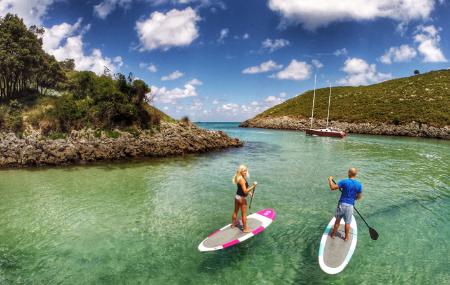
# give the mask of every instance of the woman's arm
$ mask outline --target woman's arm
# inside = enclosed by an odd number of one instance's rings
[[[255,188],[255,184],[254,184],[251,186],[247,188],[246,185],[245,180],[246,179],[242,178],[239,180],[239,184],[240,184],[242,189],[245,194],[246,194],[251,191]]]

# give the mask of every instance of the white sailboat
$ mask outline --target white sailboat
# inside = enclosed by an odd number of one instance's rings
[[[315,74],[314,87],[313,98],[313,102],[311,118],[310,128],[305,130],[306,134],[311,135],[318,136],[337,137],[342,138],[346,136],[346,132],[329,128],[328,129],[329,121],[330,108],[331,100],[331,82],[330,85],[329,90],[328,111],[327,115],[326,128],[324,129],[315,129],[313,128],[314,108],[315,102],[316,80],[316,76]]]

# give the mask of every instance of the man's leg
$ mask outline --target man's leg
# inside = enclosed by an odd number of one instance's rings
[[[347,224],[346,222],[345,227],[345,236],[344,241],[350,240],[349,239],[349,234],[350,228],[350,224]]]
[[[352,221],[353,213],[353,206],[345,206],[344,209],[344,214],[345,230],[345,234],[344,241],[345,241],[349,240],[350,236],[349,231],[350,233],[350,226]]]
[[[336,218],[336,220],[332,231],[330,235],[331,238],[334,239],[340,224],[341,218]]]

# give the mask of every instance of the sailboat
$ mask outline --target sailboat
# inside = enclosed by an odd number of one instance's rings
[[[336,137],[342,138],[347,135],[344,131],[336,130],[337,129],[328,128],[329,122],[330,107],[331,99],[331,84],[330,82],[328,109],[327,119],[326,124],[326,128],[324,129],[313,129],[314,107],[315,102],[316,80],[316,76],[315,74],[314,86],[312,111],[310,128],[305,130],[306,134],[309,135],[317,136]]]

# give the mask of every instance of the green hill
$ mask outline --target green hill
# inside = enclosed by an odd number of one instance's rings
[[[408,123],[413,121],[439,127],[450,126],[450,70],[439,70],[409,77],[395,79],[367,86],[349,87],[333,87],[331,101],[330,120],[353,123],[391,123],[397,125]],[[306,118],[311,117],[313,91],[311,90],[275,106],[256,116],[255,118],[287,116]],[[314,118],[326,119],[327,111],[329,88],[316,89],[316,96]]]

